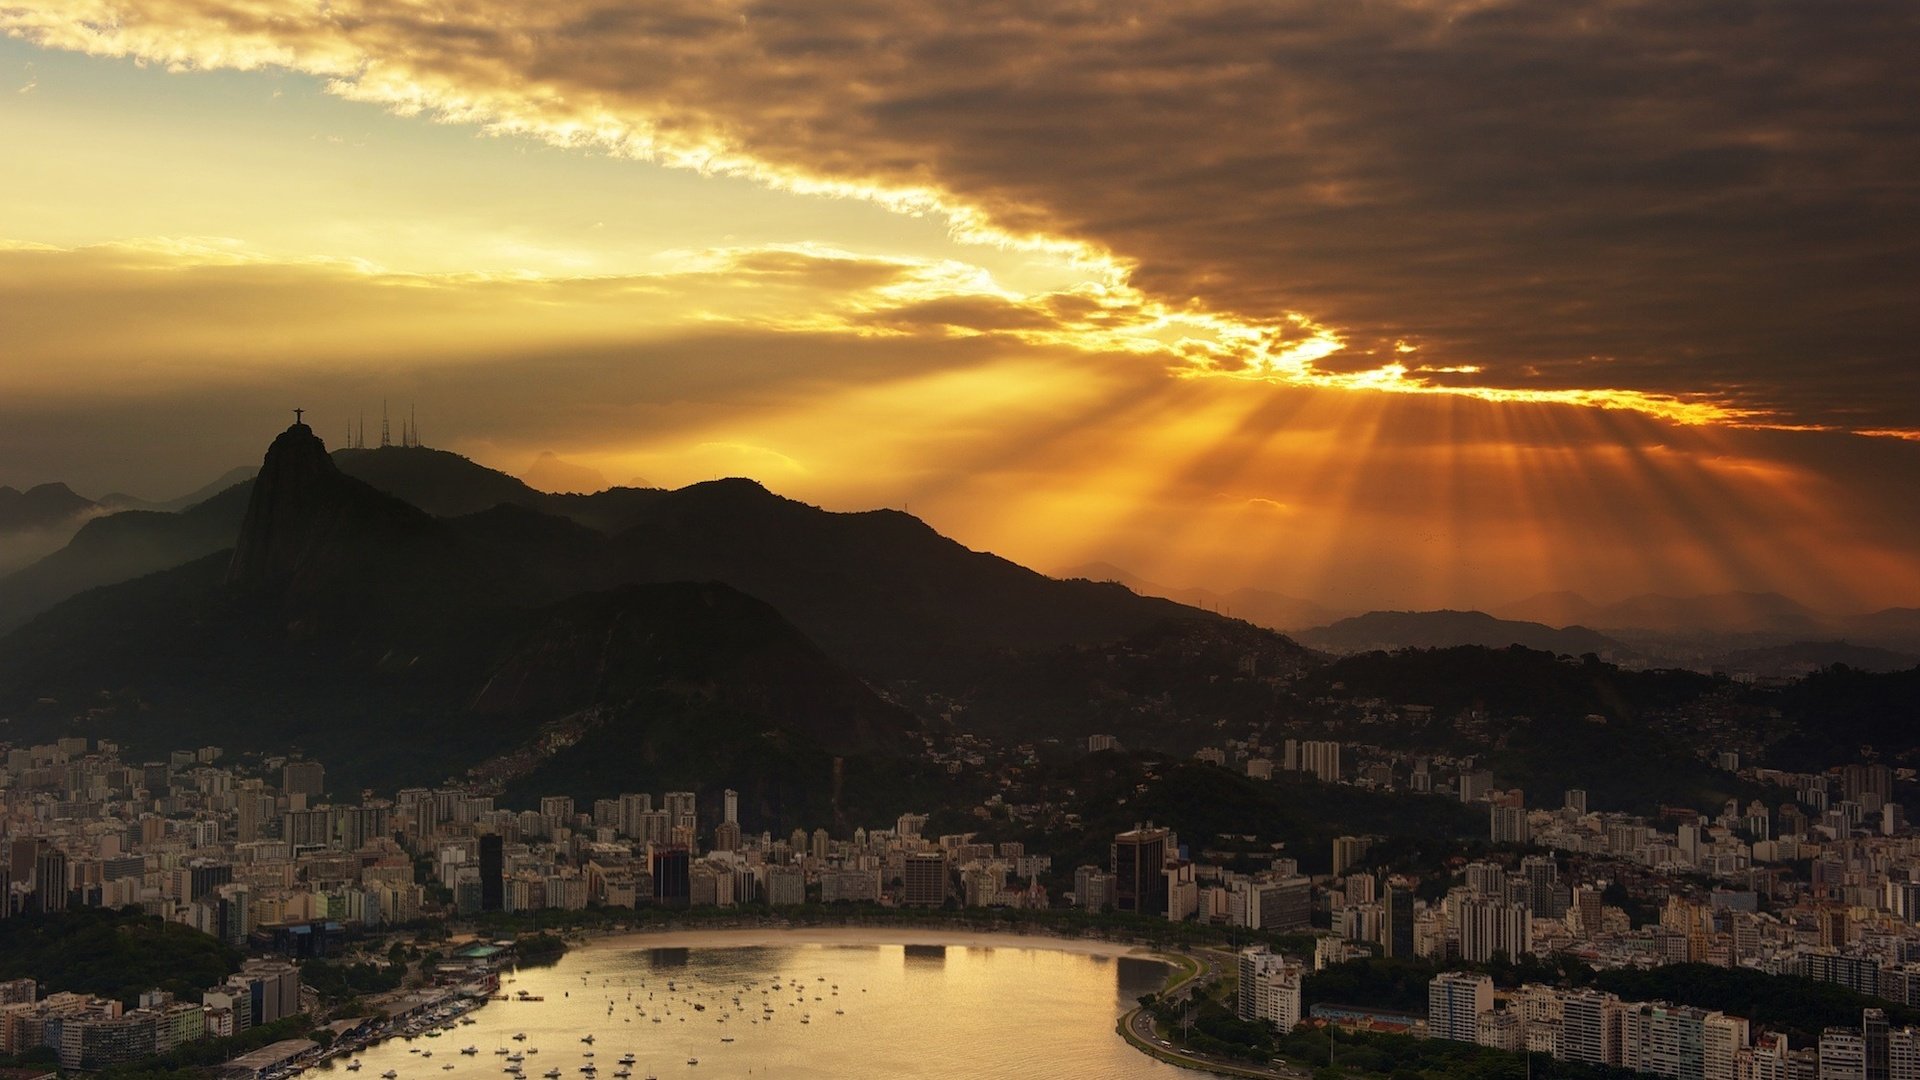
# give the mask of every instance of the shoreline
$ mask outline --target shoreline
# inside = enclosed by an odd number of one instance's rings
[[[1031,949],[1114,958],[1161,959],[1162,952],[1147,944],[1040,934],[931,928],[839,927],[785,927],[769,926],[719,929],[693,929],[675,928],[602,933],[590,936],[580,948],[734,948],[812,945],[849,947],[930,946]]]

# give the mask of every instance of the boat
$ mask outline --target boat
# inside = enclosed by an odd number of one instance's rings
[[[527,1037],[524,1032],[513,1034],[512,1038],[516,1041],[524,1041]]]
[[[398,1073],[391,1069],[382,1074],[383,1080],[396,1080]]]
[[[347,1071],[357,1071],[362,1067],[362,1063],[357,1058],[349,1062],[346,1066]]]
[[[497,1055],[505,1055],[510,1052],[508,1048],[504,1047],[499,1047],[493,1052]]]
[[[555,1067],[542,1074],[548,1080],[558,1080],[562,1075],[561,1070]]]
[[[472,1056],[477,1055],[478,1051],[476,1046],[469,1046],[464,1048],[459,1052],[463,1055]]]
[[[636,1059],[634,1053],[629,1052],[622,1055],[618,1060],[618,1064],[630,1066],[635,1063]]]
[[[588,1045],[592,1045],[596,1038],[590,1033],[581,1038],[580,1041]]]
[[[442,1065],[443,1070],[451,1070],[455,1067],[454,1064],[449,1062]]]

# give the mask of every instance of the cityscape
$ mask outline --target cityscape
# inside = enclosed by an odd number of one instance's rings
[[[1920,1080],[1920,30],[1912,0],[1019,0],[541,0],[0,0],[0,1036],[1,1080]]]

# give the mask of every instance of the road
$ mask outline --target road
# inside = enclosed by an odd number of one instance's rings
[[[1149,1055],[1177,1066],[1225,1075],[1270,1080],[1306,1080],[1311,1074],[1306,1070],[1285,1064],[1259,1065],[1178,1048],[1160,1039],[1154,1028],[1154,1016],[1143,1008],[1134,1008],[1121,1018],[1117,1030],[1136,1048]],[[1169,986],[1164,992],[1178,1003],[1187,1001],[1195,989],[1216,983],[1221,976],[1222,954],[1203,950],[1199,955],[1201,963],[1197,970]]]

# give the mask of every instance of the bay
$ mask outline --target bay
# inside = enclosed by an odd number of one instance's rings
[[[1114,1030],[1119,1015],[1161,985],[1169,970],[1159,959],[1100,943],[974,934],[890,935],[883,931],[813,930],[632,935],[579,945],[552,967],[522,968],[504,975],[501,990],[544,999],[492,1001],[437,1038],[395,1039],[365,1050],[356,1075],[338,1058],[317,1071],[372,1080],[391,1068],[401,1080],[512,1080],[502,1049],[522,1053],[525,1080],[541,1080],[557,1068],[560,1080],[612,1080],[623,1055],[632,1054],[631,1080],[747,1076],[789,1080],[840,1078],[1056,1078],[1074,1080],[1178,1076],[1182,1071],[1133,1050]]]

